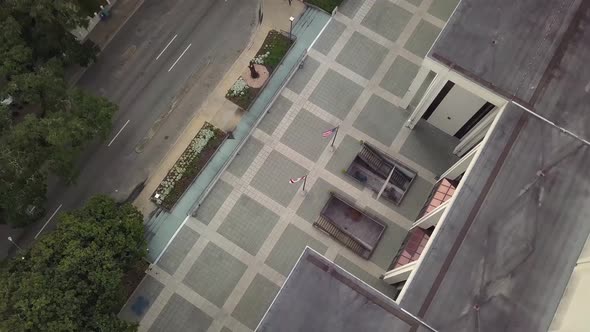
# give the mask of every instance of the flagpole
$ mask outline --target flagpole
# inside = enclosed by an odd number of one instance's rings
[[[331,145],[331,147],[334,147],[335,140],[339,130],[339,126],[337,126],[336,129],[336,131],[335,131]]]

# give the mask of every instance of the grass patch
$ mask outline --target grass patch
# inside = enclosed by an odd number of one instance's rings
[[[261,47],[256,54],[253,60],[256,64],[263,64],[268,70],[271,74],[279,65],[293,43],[289,38],[278,31],[272,29],[267,35]],[[228,91],[226,95],[226,98],[246,111],[256,98],[258,95],[261,89],[250,87],[246,85],[244,80],[240,77]]]
[[[255,60],[263,56],[262,62],[268,69],[271,74],[279,64],[288,51],[292,43],[288,37],[279,32],[275,30],[271,30],[268,34],[264,41],[262,46],[257,53],[254,60]]]
[[[170,211],[215,153],[226,137],[226,133],[206,122],[189,145],[158,187],[152,196],[152,201]]]
[[[330,14],[332,13],[334,9],[342,3],[342,0],[305,0],[304,2],[315,6],[329,13]]]

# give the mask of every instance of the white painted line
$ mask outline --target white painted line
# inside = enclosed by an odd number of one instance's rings
[[[165,47],[156,58],[157,61],[166,50],[175,39],[177,36],[176,34]]]
[[[115,140],[118,136],[120,134],[130,121],[131,120],[127,120],[127,121],[122,127],[119,131],[113,138],[107,146],[110,147],[111,145]]]
[[[62,205],[61,203],[58,207],[49,218],[43,226],[39,231],[34,238],[37,239],[37,238],[42,232],[47,225],[57,213],[60,209],[61,209]]]
[[[168,71],[169,73],[177,63],[187,51],[191,46],[193,44],[189,44],[187,47],[178,58],[173,64]]]

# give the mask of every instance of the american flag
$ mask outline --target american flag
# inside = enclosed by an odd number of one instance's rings
[[[288,183],[293,184],[305,179],[306,177],[307,176],[303,176],[298,178],[293,178],[288,181],[290,182]]]
[[[322,133],[322,137],[325,138],[329,137],[335,132],[338,130],[338,127],[334,127],[336,128],[333,128]]]

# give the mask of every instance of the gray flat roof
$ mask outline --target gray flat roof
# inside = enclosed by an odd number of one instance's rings
[[[462,0],[430,51],[428,56],[451,67],[471,78],[506,96],[513,96],[528,103],[556,52],[560,47],[561,40],[569,33],[568,29],[582,0]]]
[[[350,274],[310,248],[306,248],[259,325],[256,331],[313,331],[356,332],[360,331],[391,332],[392,324],[398,324],[407,328],[421,324],[406,313],[392,300]]]

